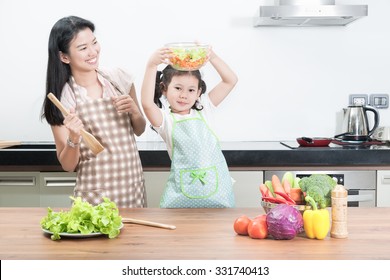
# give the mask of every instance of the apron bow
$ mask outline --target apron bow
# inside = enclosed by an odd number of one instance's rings
[[[206,175],[207,175],[205,171],[193,171],[191,172],[191,176],[193,179],[191,182],[192,185],[198,178],[199,180],[203,185],[206,184],[206,180],[205,179]]]

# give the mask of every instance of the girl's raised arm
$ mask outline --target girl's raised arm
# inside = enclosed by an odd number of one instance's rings
[[[159,64],[166,62],[169,56],[169,48],[161,48],[156,51],[150,58],[146,66],[145,74],[141,90],[141,103],[145,114],[152,126],[158,127],[161,126],[163,118],[159,107],[154,103],[154,99],[155,89],[157,68]]]
[[[221,78],[221,82],[216,85],[209,93],[209,97],[214,106],[218,106],[222,102],[235,86],[238,80],[237,76],[225,62],[210,49],[210,56],[209,61],[217,71]]]

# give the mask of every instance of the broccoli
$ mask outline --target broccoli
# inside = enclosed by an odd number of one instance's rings
[[[333,178],[328,175],[324,174],[312,174],[311,176],[302,178],[299,182],[299,186],[306,195],[312,197],[317,204],[320,209],[332,206],[331,205],[331,193],[333,189],[337,183]]]

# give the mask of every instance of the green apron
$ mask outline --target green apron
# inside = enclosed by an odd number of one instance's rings
[[[201,113],[197,111],[197,116],[188,118],[181,120],[177,120],[171,112],[173,120],[172,143],[172,158],[170,175],[160,203],[160,207],[165,208],[217,208],[234,207],[234,196],[231,179],[226,161],[221,151],[217,137],[207,125]]]

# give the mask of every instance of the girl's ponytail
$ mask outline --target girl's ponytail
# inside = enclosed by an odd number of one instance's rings
[[[161,78],[163,74],[162,71],[157,71],[156,76],[155,92],[154,95],[154,103],[160,108],[162,108],[162,103],[160,99],[162,95],[162,80]]]

